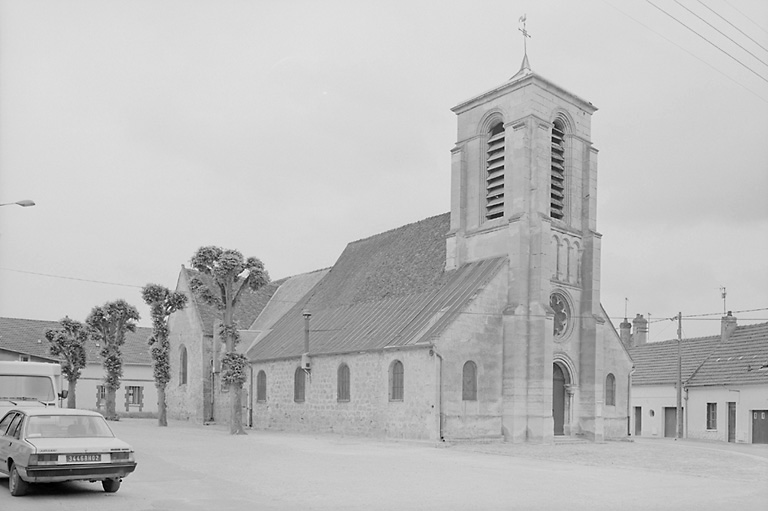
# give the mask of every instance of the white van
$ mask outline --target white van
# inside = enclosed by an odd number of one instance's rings
[[[0,361],[0,418],[4,415],[7,409],[15,407],[59,406],[59,399],[64,399],[67,395],[67,390],[61,390],[61,365],[56,363],[6,361]]]

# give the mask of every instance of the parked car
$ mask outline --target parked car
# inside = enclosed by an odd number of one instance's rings
[[[82,480],[101,481],[105,492],[115,492],[119,489],[122,479],[135,470],[136,466],[133,449],[126,443],[116,438],[103,416],[99,413],[85,410],[46,407],[40,408],[16,408],[7,412],[0,421],[0,472],[9,476],[9,490],[14,497],[26,494],[30,483],[45,483]]]

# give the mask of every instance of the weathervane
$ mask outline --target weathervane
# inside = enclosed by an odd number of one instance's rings
[[[526,24],[527,16],[528,15],[524,14],[519,18],[519,22],[522,23],[522,28],[517,29],[523,34],[524,46],[524,55],[527,56],[527,38],[532,38],[529,34],[526,29]]]

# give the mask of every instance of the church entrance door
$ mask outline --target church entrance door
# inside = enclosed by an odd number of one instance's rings
[[[566,379],[562,369],[556,362],[553,366],[553,410],[552,410],[554,421],[554,435],[564,435],[566,388],[565,390]]]

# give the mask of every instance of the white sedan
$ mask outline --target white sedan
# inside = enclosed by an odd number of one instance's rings
[[[116,438],[102,415],[93,411],[47,407],[49,408],[15,408],[6,413],[0,421],[0,472],[9,476],[9,490],[14,497],[26,494],[30,483],[45,483],[82,480],[101,481],[105,492],[115,492],[119,489],[122,479],[135,470],[136,466],[133,449],[126,443]]]

